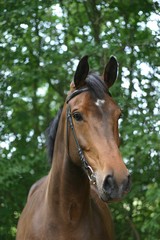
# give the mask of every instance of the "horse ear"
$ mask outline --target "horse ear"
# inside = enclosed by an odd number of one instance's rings
[[[76,89],[83,86],[84,84],[85,86],[85,80],[87,76],[89,71],[88,57],[87,55],[85,56],[80,60],[75,73],[74,78],[74,82]]]
[[[111,56],[109,61],[106,66],[104,72],[104,80],[108,88],[110,88],[114,83],[116,79],[117,75],[117,66],[118,66],[116,58],[113,56]]]

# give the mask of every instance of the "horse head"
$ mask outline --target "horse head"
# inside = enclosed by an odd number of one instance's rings
[[[109,92],[110,87],[114,84],[117,76],[117,60],[112,56],[109,61],[104,70],[103,76],[101,77],[94,73],[89,72],[88,56],[84,56],[80,61],[77,67],[74,77],[74,82],[71,83],[71,88],[67,98],[67,117],[70,118],[70,130],[68,130],[68,148],[69,154],[73,162],[77,165],[87,169],[86,173],[92,178],[94,178],[94,182],[96,186],[101,199],[106,202],[120,199],[129,191],[130,185],[130,174],[123,161],[119,150],[120,140],[119,142],[118,121],[121,115],[121,110],[115,102]]]

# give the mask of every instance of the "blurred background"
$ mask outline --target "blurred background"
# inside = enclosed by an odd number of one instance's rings
[[[49,123],[63,103],[79,59],[84,55],[89,55],[90,67],[101,74],[106,63],[111,55],[115,55],[119,63],[119,72],[117,81],[111,90],[112,94],[123,111],[123,117],[120,121],[121,149],[124,160],[132,175],[132,190],[122,202],[109,204],[115,225],[116,240],[160,240],[160,141],[159,137],[160,123],[160,11],[160,1],[145,0],[79,0],[75,1],[69,0],[46,1],[38,0],[8,0],[0,2],[0,137],[0,240],[7,240],[15,239],[17,221],[26,201],[29,189],[36,180],[47,174],[50,167],[47,161],[45,142],[45,131]]]

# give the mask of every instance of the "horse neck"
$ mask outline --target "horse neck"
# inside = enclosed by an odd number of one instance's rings
[[[62,217],[66,221],[75,222],[80,220],[80,218],[87,214],[87,211],[89,211],[89,199],[90,187],[89,183],[88,178],[80,167],[76,166],[72,161],[71,157],[68,154],[66,143],[67,145],[66,136],[66,122],[65,111],[63,111],[59,124],[55,144],[55,148],[52,166],[49,174],[48,191],[47,196],[50,208],[50,210],[54,212],[54,214],[58,214],[62,222]]]

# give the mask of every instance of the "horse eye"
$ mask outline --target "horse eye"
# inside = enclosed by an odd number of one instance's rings
[[[73,118],[77,121],[82,121],[83,119],[81,114],[77,112],[73,113]]]

